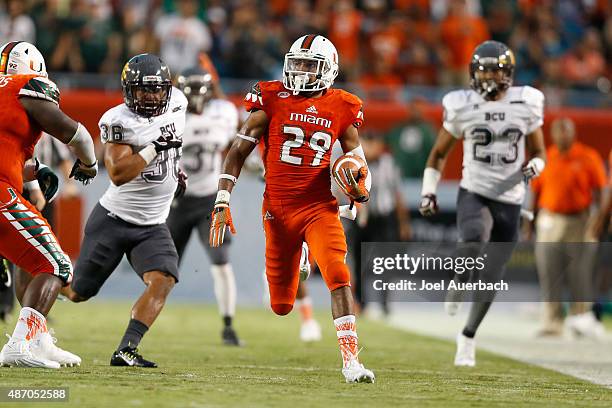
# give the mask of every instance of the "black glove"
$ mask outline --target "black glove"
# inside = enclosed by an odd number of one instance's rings
[[[97,175],[98,167],[98,163],[97,161],[91,165],[87,165],[83,163],[80,159],[77,159],[70,173],[69,177],[81,182],[85,185],[89,184],[93,178]]]
[[[427,194],[422,197],[420,205],[419,210],[422,215],[426,217],[431,216],[437,213],[438,209],[437,198],[435,194]]]
[[[184,195],[187,188],[188,182],[187,183],[188,177],[181,169],[179,169],[178,174],[178,183],[177,187],[175,191],[174,198],[180,198]]]
[[[51,202],[55,199],[58,194],[59,190],[59,180],[56,174],[48,167],[42,164],[36,171],[36,178],[43,194],[47,202]]]
[[[166,134],[161,136],[156,140],[151,143],[155,146],[156,153],[160,153],[162,151],[181,147],[183,143],[182,139],[178,139],[171,135]]]

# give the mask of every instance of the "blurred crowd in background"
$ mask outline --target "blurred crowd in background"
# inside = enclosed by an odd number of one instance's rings
[[[197,52],[203,50],[210,54],[222,77],[277,79],[282,68],[283,56],[293,40],[304,34],[313,32],[325,34],[334,42],[339,51],[341,72],[339,80],[395,87],[399,85],[466,85],[468,80],[466,68],[475,45],[489,38],[505,42],[515,50],[517,57],[516,83],[546,87],[568,87],[609,92],[612,69],[612,2],[603,0],[268,0],[3,0],[0,15],[0,41],[25,40],[35,43],[46,57],[49,71],[93,72],[116,73],[130,56],[143,52],[159,52],[175,73],[194,64]]]

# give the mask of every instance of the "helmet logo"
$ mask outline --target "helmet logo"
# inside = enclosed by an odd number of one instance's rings
[[[511,52],[513,51],[508,50],[507,52],[499,57],[499,62],[502,64],[507,65],[505,64],[510,64],[514,65],[515,63],[515,58],[513,53]]]
[[[43,70],[43,65],[41,61],[39,64],[39,66],[37,70],[34,66],[34,60],[30,60],[30,69],[33,71],[38,72],[42,72]]]

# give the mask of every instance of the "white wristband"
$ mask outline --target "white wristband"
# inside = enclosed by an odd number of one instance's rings
[[[153,144],[150,144],[138,152],[138,153],[143,159],[147,165],[157,156],[157,150],[156,152],[155,147]]]
[[[534,167],[537,175],[541,174],[545,167],[545,161],[539,157],[535,157],[530,160]]]
[[[423,178],[423,182],[421,195],[424,196],[430,194],[436,194],[438,184],[441,177],[441,173],[437,170],[431,167],[426,167],[424,171]]]
[[[218,177],[219,180],[224,179],[226,179],[232,181],[234,185],[236,184],[237,180],[238,179],[234,176],[230,174],[220,174]]]
[[[220,203],[224,203],[229,204],[230,200],[230,192],[226,190],[219,190],[216,197],[215,204]]]

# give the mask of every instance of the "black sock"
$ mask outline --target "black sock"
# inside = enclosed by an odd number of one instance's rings
[[[232,326],[232,322],[233,318],[231,316],[225,315],[227,316],[223,316],[223,319],[224,327],[230,327]]]
[[[129,346],[135,349],[139,344],[144,334],[148,331],[148,327],[143,323],[137,320],[132,318],[129,323],[124,335],[118,348],[119,350],[125,347]]]
[[[475,332],[473,331],[471,331],[466,328],[465,327],[462,333],[465,337],[470,338],[474,338],[475,334]]]
[[[464,329],[463,334],[469,338],[473,338],[480,325],[482,321],[486,315],[492,303],[491,301],[480,302],[478,301],[474,301],[471,306],[467,322]]]

